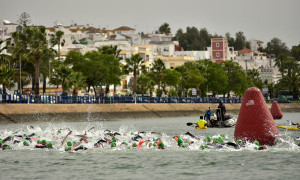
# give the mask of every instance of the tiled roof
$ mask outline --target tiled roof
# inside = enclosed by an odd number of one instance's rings
[[[250,53],[254,51],[249,50],[251,49],[245,48],[239,51],[237,52],[241,54],[246,53]]]
[[[51,27],[45,29],[48,30],[52,32],[55,32],[55,28]]]
[[[114,31],[125,31],[136,30],[129,27],[125,26],[121,26],[121,27],[114,29]]]

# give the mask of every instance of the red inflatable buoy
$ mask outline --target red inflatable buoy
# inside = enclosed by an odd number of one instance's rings
[[[277,141],[278,130],[272,116],[262,95],[261,91],[258,88],[252,87],[246,90],[242,104],[240,110],[236,126],[234,134],[235,140],[240,139],[244,141],[250,141],[252,142],[256,140],[262,145],[275,145]]]
[[[273,101],[271,108],[271,113],[273,118],[276,119],[281,119],[283,116],[281,109],[276,101]]]

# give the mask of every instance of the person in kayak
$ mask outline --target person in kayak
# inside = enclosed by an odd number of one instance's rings
[[[197,124],[196,127],[196,129],[207,129],[207,123],[203,118],[203,116],[200,116],[200,120],[198,120],[196,124]]]

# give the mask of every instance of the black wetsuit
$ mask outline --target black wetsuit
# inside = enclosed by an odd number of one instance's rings
[[[137,136],[130,138],[134,141],[140,141],[137,139],[141,139],[143,138],[139,135],[135,135]]]
[[[94,146],[95,148],[99,147],[100,144],[103,148],[104,147],[103,144],[103,143],[107,143],[107,141],[102,139],[101,139],[95,143]]]
[[[85,150],[89,149],[88,148],[80,146],[80,147],[75,148],[74,151]]]
[[[221,121],[225,121],[225,117],[226,109],[224,104],[220,104],[218,107],[219,110],[220,108],[220,117],[221,115],[220,119],[221,117]]]

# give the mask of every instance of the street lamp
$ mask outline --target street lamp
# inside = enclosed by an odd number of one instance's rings
[[[249,60],[245,59],[245,61],[244,59],[245,63],[246,75],[248,75],[248,70],[247,61]]]
[[[50,58],[49,61],[49,78],[48,82],[49,90],[49,97],[50,95]]]
[[[22,95],[22,87],[21,82],[22,84],[21,79],[21,54],[19,54],[20,68],[20,95]]]

